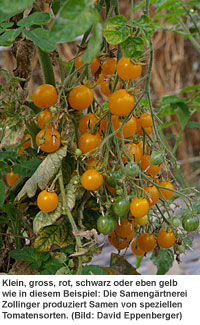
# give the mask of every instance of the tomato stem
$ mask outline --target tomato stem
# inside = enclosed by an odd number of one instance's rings
[[[41,67],[43,75],[44,81],[44,83],[49,84],[55,86],[55,78],[53,69],[51,61],[48,53],[45,52],[38,47],[37,46],[37,50]]]

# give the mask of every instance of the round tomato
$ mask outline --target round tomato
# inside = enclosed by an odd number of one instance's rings
[[[47,130],[44,129],[39,132],[36,137],[36,143],[39,148],[40,145],[40,149],[45,152],[50,153],[54,152],[58,150],[61,144],[61,137],[59,132],[50,128],[47,128]]]
[[[100,134],[105,134],[106,132],[108,120],[107,116],[105,119],[103,119],[100,125],[100,131],[99,129]],[[116,130],[120,127],[120,122],[118,116],[114,115],[112,115],[112,123],[115,131]]]
[[[104,96],[109,97],[111,93],[110,90],[110,86],[113,87],[113,81],[111,80],[104,80],[106,81],[102,81],[101,84],[100,88],[102,93],[103,93]],[[117,90],[121,88],[121,83],[119,80],[116,87]]]
[[[108,235],[108,241],[110,245],[114,246],[117,250],[121,250],[127,247],[129,243],[127,240],[123,240],[123,239],[118,237],[115,232],[112,232],[112,233]]]
[[[138,245],[137,240],[136,238],[132,243],[131,245],[131,249],[134,255],[135,254],[137,256],[143,256],[145,254],[145,250],[144,252]]]
[[[82,153],[86,154],[84,153],[90,152],[91,156],[94,152],[93,148],[94,149],[97,148],[100,144],[101,138],[99,134],[91,134],[87,132],[83,134],[82,134],[80,138],[79,137],[78,146],[80,150],[81,148]]]
[[[167,232],[166,230],[162,229],[161,229],[158,234],[157,237],[157,241],[160,247],[165,248],[169,248],[173,246],[175,242],[175,236],[173,232]]]
[[[136,221],[137,224],[141,226],[143,226],[147,224],[148,222],[148,216],[146,215],[140,218],[137,218]]]
[[[86,132],[88,132],[88,130],[91,130],[95,125],[98,121],[98,119],[94,113],[90,113],[85,115],[80,119],[79,126],[78,125],[79,129],[79,130],[81,133],[82,134]]]
[[[44,190],[40,192],[37,198],[37,204],[40,210],[44,212],[51,212],[55,210],[58,204],[58,197],[56,193],[54,192],[49,192],[45,190]]]
[[[106,180],[107,184],[112,187],[116,187],[122,176],[122,173],[120,169],[115,169],[117,170],[112,170],[107,173]]]
[[[134,226],[134,222],[129,222],[127,219],[123,221],[122,220],[121,224],[117,224],[115,230],[116,233],[119,237],[124,238],[129,241],[133,238],[135,233]]]
[[[146,252],[152,251],[155,247],[156,243],[156,240],[153,234],[143,233],[141,233],[138,237],[137,241],[138,243],[139,248]]]
[[[122,220],[127,217],[127,216],[129,209],[130,204],[128,200],[126,198],[122,197],[118,197],[115,201],[113,205],[113,211],[116,216],[122,218]]]
[[[33,93],[32,100],[33,98],[33,103],[37,106],[44,109],[45,108],[47,108],[56,104],[58,99],[58,95],[57,91],[55,87],[49,84],[43,84],[36,88],[34,92]]]
[[[98,70],[100,66],[100,61],[96,56],[91,63],[90,65],[91,71],[92,74],[96,73]],[[83,65],[84,65],[84,63],[81,59],[83,54],[79,55],[75,60],[75,68],[77,69]],[[85,68],[85,66],[83,69],[79,70],[79,73],[82,73]]]
[[[132,135],[137,132],[136,131],[137,125],[136,120],[134,116],[130,116],[132,117],[124,124],[122,131],[123,129],[123,134],[124,138],[128,138],[132,136]],[[121,137],[121,133],[119,131],[119,137]]]
[[[187,231],[188,232],[197,230],[199,226],[199,217],[197,216],[192,216],[194,217],[188,216],[184,216],[182,220],[182,223],[183,229]]]
[[[151,115],[147,113],[143,113],[140,117],[140,119],[141,127],[146,128],[152,127],[152,119]]]
[[[125,169],[127,175],[130,176],[134,177],[138,175],[139,173],[139,166],[135,163],[130,163],[130,162],[126,164]]]
[[[94,97],[93,91],[91,89],[84,85],[79,85],[72,89],[69,94],[68,101],[71,107],[76,110],[83,110],[87,108],[92,104]]]
[[[48,126],[46,127],[50,128],[52,127],[52,123],[51,125],[50,120],[52,119],[52,115],[50,111],[48,110],[43,110],[43,111],[39,113],[38,118],[38,125],[40,129],[45,129],[48,122]],[[55,121],[57,115],[55,113],[54,118]]]
[[[118,116],[122,116],[126,115],[130,113],[134,106],[135,100],[134,102],[134,97],[128,93],[125,89],[119,89],[112,93],[109,98],[108,105],[109,109],[111,113]]]
[[[105,235],[112,233],[115,229],[117,223],[115,218],[112,216],[100,216],[97,221],[97,228],[99,232]]]
[[[11,168],[11,172],[9,173],[7,173],[6,177],[7,185],[10,186],[14,186],[16,183],[18,179],[18,174],[15,174]]]
[[[172,223],[174,227],[178,227],[180,224],[180,220],[181,222],[180,218],[173,218],[172,221]]]
[[[134,161],[138,164],[141,159],[142,155],[142,153],[139,146],[137,144],[133,143],[132,144],[128,143],[129,144],[125,144],[125,146],[128,150],[125,149],[126,154],[130,157],[130,152],[132,156]],[[126,157],[127,156],[122,156],[122,159],[123,163],[127,163],[128,161]],[[128,151],[129,149],[129,153]]]
[[[148,213],[149,209],[149,204],[146,198],[135,198],[131,201],[130,208],[131,215],[135,217],[136,218],[140,218],[144,216]]]
[[[156,186],[144,186],[144,189],[147,194],[147,197],[146,197],[149,203],[150,208],[151,207],[156,204],[160,196],[158,189],[157,190]]]
[[[150,162],[150,155],[146,154],[144,154],[141,161],[141,167],[144,172],[150,175],[154,175],[158,173],[162,167],[162,164],[158,165],[151,165]]]
[[[102,184],[103,182],[103,177],[97,170],[93,169],[88,169],[88,170],[84,172],[81,178],[81,181],[82,185],[86,190],[93,191],[97,190]]]
[[[120,78],[127,81],[130,80],[134,80],[138,78],[141,75],[142,71],[142,66],[139,64],[133,64],[130,60],[130,58],[127,58],[123,57],[118,61],[117,66],[117,73]]]
[[[165,188],[167,189],[165,189],[160,188],[160,190],[165,199],[168,200],[171,198],[172,198],[173,194],[174,194],[173,191],[169,191],[172,190],[174,190],[174,187],[172,183],[168,181],[163,181],[159,183],[159,185]],[[162,198],[161,194],[160,197]],[[170,189],[171,190],[167,190],[168,189]]]
[[[105,60],[102,65],[102,69],[101,73],[106,75],[110,75],[114,74],[116,66],[116,59],[114,58],[109,58]]]
[[[160,165],[163,161],[163,156],[161,152],[160,152],[155,151],[151,153],[150,160],[150,164],[153,165]]]

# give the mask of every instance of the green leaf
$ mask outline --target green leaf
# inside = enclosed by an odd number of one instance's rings
[[[14,22],[3,22],[5,23],[1,23],[1,28],[5,28],[5,29],[13,26],[14,24]]]
[[[191,114],[188,106],[184,103],[179,103],[177,108],[176,111],[179,121],[181,128],[184,129],[188,123],[191,117]]]
[[[4,203],[5,197],[5,186],[3,182],[2,181],[1,179],[0,182],[0,208],[2,208]]]
[[[174,256],[173,252],[169,249],[166,249],[160,248],[158,256],[156,255],[155,257],[155,251],[153,251],[151,258],[151,259],[156,267],[157,265],[157,275],[162,275],[166,274],[171,267],[172,267],[174,260]]]
[[[200,85],[192,85],[194,86],[189,86],[182,89],[179,94],[182,94],[189,91],[194,90],[200,90]]]
[[[175,124],[177,124],[177,122],[175,121],[168,121],[170,122],[166,122],[162,123],[160,127],[163,129]]]
[[[35,12],[29,15],[29,16],[22,19],[18,21],[17,25],[23,27],[31,26],[33,25],[37,25],[48,24],[51,18],[51,17],[48,13],[44,12]]]
[[[60,9],[57,14],[54,22],[51,28],[50,33],[50,38],[56,42],[60,43],[72,41],[76,37],[82,34],[87,31],[96,20],[97,16],[97,11],[93,7],[92,3],[90,1],[85,2],[84,0],[67,0],[64,4]]]
[[[44,228],[40,230],[39,235],[36,239],[34,243],[34,248],[41,252],[46,252],[50,250],[53,245],[55,245],[61,248],[65,246],[67,246],[73,243],[74,243],[74,237],[72,233],[72,231],[69,224],[65,218],[64,221],[59,225],[52,225]]]
[[[102,37],[102,27],[101,23],[98,23],[94,25],[94,29],[93,34],[89,41],[87,48],[82,57],[82,61],[85,63],[91,63],[94,58],[99,55],[100,49],[101,49]]]
[[[172,7],[176,6],[177,2],[179,5],[179,0],[158,0],[156,4],[157,11],[156,12],[162,11],[160,10],[167,8],[165,9],[170,9]]]
[[[58,275],[71,275],[71,273],[69,269],[70,268],[63,266],[65,267],[61,267],[61,268],[57,270],[55,274]]]
[[[141,38],[137,37],[131,38],[133,37],[128,37],[124,42],[123,41],[121,45],[124,53],[125,57],[131,58],[135,58],[136,59],[142,56],[144,51],[144,42]]]
[[[200,123],[199,122],[191,121],[187,123],[186,127],[189,128],[200,128]]]
[[[14,15],[21,12],[28,7],[35,1],[33,0],[22,0],[18,1],[8,0],[0,0],[0,6],[1,10],[4,14],[8,14],[13,13],[13,15]]]
[[[139,274],[136,270],[124,257],[114,253],[111,254],[110,266],[114,271],[118,272],[119,275],[139,275]]]
[[[103,29],[103,35],[108,43],[113,44],[119,44],[123,42],[128,38],[129,34],[129,29],[127,26],[127,22],[125,17],[123,16],[117,16],[109,18],[108,18],[105,23]]]
[[[140,1],[135,5],[133,10],[135,11],[145,6],[146,5],[146,1],[144,0],[142,1]],[[150,0],[150,4],[153,4],[157,2],[157,0]]]
[[[186,3],[188,4],[186,5],[190,5],[195,7],[199,9],[200,9],[200,2],[198,1],[190,1]]]
[[[139,27],[140,31],[142,35],[145,40],[150,40],[152,38],[154,31],[154,27],[152,23],[150,18],[148,16],[144,15],[142,15],[135,23],[136,26]]]
[[[10,251],[9,255],[13,258],[13,259],[26,261],[30,263],[37,262],[41,257],[41,256],[33,247],[29,247],[25,246],[21,249],[17,249]]]
[[[62,208],[62,203],[59,195],[59,202],[57,207],[53,212],[49,213],[44,212],[42,211],[38,212],[34,219],[33,223],[33,227],[34,233],[38,234],[41,228],[54,224],[59,217],[60,217],[63,211]]]
[[[6,31],[0,36],[0,45],[2,46],[6,46],[4,47],[10,46],[23,30],[23,28],[17,28],[19,29],[14,29]]]
[[[18,156],[18,154],[14,151],[8,150],[10,151],[1,151],[0,154],[0,159],[8,159],[15,160]]]
[[[163,96],[162,100],[162,104],[164,105],[167,104],[185,102],[185,99],[184,98],[180,98],[176,96]]]
[[[26,29],[23,31],[26,36],[33,41],[35,45],[36,45],[44,51],[47,52],[52,52],[56,47],[56,41],[55,41],[52,39],[48,30],[45,30],[41,28],[36,28],[31,31]]]
[[[36,170],[38,168],[42,161],[38,159],[32,159],[21,163],[17,165],[14,165],[13,168],[14,173],[21,175],[25,177],[31,177]]]
[[[19,200],[26,195],[29,197],[33,197],[35,194],[37,190],[37,185],[42,191],[51,179],[58,171],[61,165],[62,161],[62,160],[66,155],[67,151],[67,147],[63,145],[60,149],[53,153],[48,155],[39,166],[35,172],[32,176],[25,184],[24,186],[18,194],[16,200]]]
[[[5,20],[5,22],[10,19],[10,17],[14,16],[16,14],[12,12],[13,13],[7,14],[6,14],[0,10],[0,23],[4,22]]]
[[[107,273],[98,266],[96,265],[87,265],[83,267],[82,271],[82,275],[107,275]]]

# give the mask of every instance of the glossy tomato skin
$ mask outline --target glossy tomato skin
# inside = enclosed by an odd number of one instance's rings
[[[83,174],[81,178],[81,181],[82,185],[86,190],[93,191],[97,190],[102,184],[103,182],[103,177],[97,170],[93,169],[87,169]]]
[[[166,200],[170,200],[168,199],[172,198],[173,194],[174,194],[173,191],[166,190],[169,189],[173,190],[174,188],[173,184],[171,182],[165,181],[163,181],[159,183],[159,185],[166,188],[167,189],[164,189],[160,188],[161,193],[162,193]],[[162,198],[161,194],[160,197]]]
[[[58,99],[58,95],[57,91],[55,87],[49,84],[43,84],[36,88],[34,92],[33,93],[32,100],[33,98],[33,103],[37,106],[43,109],[46,108],[47,108],[56,104]]]
[[[54,152],[58,150],[61,144],[61,137],[59,132],[50,128],[47,128],[46,132],[45,134],[45,129],[42,130],[37,134],[36,139],[36,143],[39,148],[40,145],[40,149],[45,152],[50,153]],[[44,143],[40,144],[40,139],[43,139],[44,136]]]
[[[135,233],[134,226],[134,222],[130,222],[126,219],[119,224],[118,222],[115,229],[115,232],[119,237],[124,238],[129,241],[133,238]]]
[[[183,229],[187,231],[188,232],[197,230],[199,226],[199,217],[197,216],[192,216],[194,217],[188,216],[184,216],[182,220],[182,223]]]
[[[80,119],[79,126],[78,125],[79,129],[79,130],[81,133],[82,134],[86,132],[88,132],[88,130],[91,130],[95,125],[98,121],[98,119],[95,115],[94,113],[89,113],[85,115]]]
[[[115,218],[112,216],[100,216],[97,221],[97,228],[99,232],[105,235],[107,235],[113,232],[115,229],[117,223]]]
[[[149,209],[149,204],[146,198],[135,198],[131,201],[130,208],[131,215],[135,217],[136,218],[140,218],[144,216],[148,213]]]
[[[154,175],[158,173],[161,169],[162,168],[162,164],[158,165],[151,165],[150,162],[150,155],[146,154],[144,154],[141,160],[141,167],[145,173],[147,173],[149,175]]]
[[[124,240],[120,238],[117,237],[115,232],[112,232],[112,233],[108,235],[108,240],[109,244],[113,246],[118,250],[122,250],[126,248],[128,246],[129,242],[128,240]]]
[[[110,84],[111,86],[111,90],[113,86],[113,81],[107,80],[103,81],[102,81],[100,86],[101,92],[102,92],[104,96],[109,97],[111,93],[110,90]],[[118,91],[121,87],[121,83],[119,80],[116,87],[116,88]]]
[[[152,119],[151,115],[147,113],[143,113],[140,117],[140,119],[141,127],[146,128],[152,127]]]
[[[43,110],[43,111],[39,113],[38,118],[38,125],[40,129],[45,129],[47,125],[47,128],[51,128],[52,126],[52,124],[50,122],[52,118],[52,115],[50,111],[48,110]],[[54,119],[53,120],[57,119],[56,118],[56,115],[54,115]],[[48,122],[48,126],[47,124]]]
[[[160,247],[165,248],[169,248],[173,246],[175,242],[175,236],[173,232],[167,232],[166,230],[162,229],[161,229],[158,234],[157,237],[157,241]]]
[[[147,198],[150,207],[156,204],[159,198],[160,198],[160,194],[157,188],[155,187],[157,186],[144,186],[144,189],[147,194],[148,194],[146,198]]]
[[[54,192],[49,192],[45,190],[44,190],[40,192],[37,198],[37,204],[40,210],[44,212],[51,212],[55,210],[58,204],[58,197],[56,193]]]
[[[134,97],[128,93],[125,89],[119,89],[112,93],[109,98],[108,105],[109,109],[111,113],[118,116],[122,116],[126,115],[130,113],[134,106],[135,100],[134,102]]]
[[[143,226],[147,224],[148,222],[148,216],[146,215],[140,218],[137,218],[136,221],[137,224],[141,226]]]
[[[139,248],[146,252],[152,251],[155,247],[156,243],[156,240],[153,234],[141,233],[138,237],[137,241],[138,243]]]
[[[136,238],[131,244],[131,249],[134,255],[139,256],[143,256],[145,254],[145,250],[144,252],[138,245],[137,240]]]
[[[120,78],[127,81],[131,80],[135,80],[136,79],[141,75],[142,71],[142,66],[139,64],[134,64],[129,60],[131,59],[123,57],[118,61],[117,68],[117,73]]]
[[[127,175],[130,176],[134,177],[138,175],[139,173],[139,166],[135,163],[130,163],[130,162],[126,164],[125,169]]]
[[[96,73],[98,70],[100,66],[100,61],[96,56],[91,63],[90,65],[91,71],[92,74]],[[83,65],[84,65],[84,63],[81,59],[83,54],[79,55],[75,60],[75,68],[77,69]],[[85,68],[85,66],[83,69],[79,70],[79,73],[82,73]]]
[[[129,210],[130,203],[129,202],[126,198],[122,197],[118,197],[115,201],[113,205],[113,211],[116,216],[125,219],[127,215]]]
[[[71,107],[76,110],[83,110],[87,108],[92,104],[94,97],[93,91],[91,89],[84,85],[79,85],[72,89],[69,94],[68,101]]]
[[[116,59],[114,58],[109,58],[105,60],[102,65],[102,69],[101,73],[106,75],[110,75],[114,74],[116,66]]]
[[[10,186],[14,186],[16,183],[18,179],[18,174],[15,174],[12,169],[10,173],[7,173],[6,177],[7,185]]]
[[[78,144],[79,149],[81,149],[82,153],[85,153],[90,152],[91,156],[94,152],[95,151],[92,149],[95,149],[100,145],[101,139],[100,135],[98,134],[93,134],[86,132],[87,133],[83,133],[79,139]]]
[[[139,161],[140,161],[142,157],[142,153],[139,146],[137,144],[133,143],[132,144],[128,143],[129,144],[125,144],[125,146],[128,150],[124,149],[127,155],[130,157],[130,154],[131,152],[134,162],[139,163]],[[127,163],[128,161],[125,155],[123,155],[122,158],[123,163]],[[127,151],[129,150],[129,152]]]

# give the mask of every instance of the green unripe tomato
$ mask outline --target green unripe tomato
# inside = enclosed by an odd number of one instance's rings
[[[184,216],[182,220],[182,223],[183,229],[187,231],[188,232],[197,230],[197,229],[199,226],[199,217],[197,216],[192,216],[194,217],[188,216]]]
[[[162,153],[154,151],[154,153],[153,151],[150,157],[150,164],[153,165],[160,165],[163,161],[163,157]]]
[[[57,108],[55,106],[51,106],[49,109],[52,114],[56,113],[57,112]]]
[[[116,189],[116,194],[118,195],[122,195],[123,193],[123,189],[119,187]]]
[[[172,221],[172,223],[174,227],[178,227],[180,224],[180,219],[178,218],[173,218]]]
[[[121,170],[112,170],[114,171],[109,171],[107,175],[106,180],[107,184],[112,187],[116,187],[118,184],[118,183],[122,176]]]
[[[82,155],[82,151],[78,148],[76,148],[75,150],[75,154],[78,158],[79,157]]]
[[[125,219],[129,211],[129,207],[130,205],[129,200],[127,200],[123,197],[118,197],[115,201],[113,205],[113,211],[116,216],[122,218],[123,216]]]
[[[177,249],[179,253],[184,253],[185,251],[185,247],[182,245],[177,245]]]
[[[133,177],[138,175],[139,171],[139,166],[135,163],[129,163],[131,162],[127,163],[125,167],[125,171],[128,176],[133,176]]]
[[[117,224],[117,223],[116,219],[112,216],[100,216],[97,221],[97,228],[99,232],[105,235],[112,233],[114,231]]]

